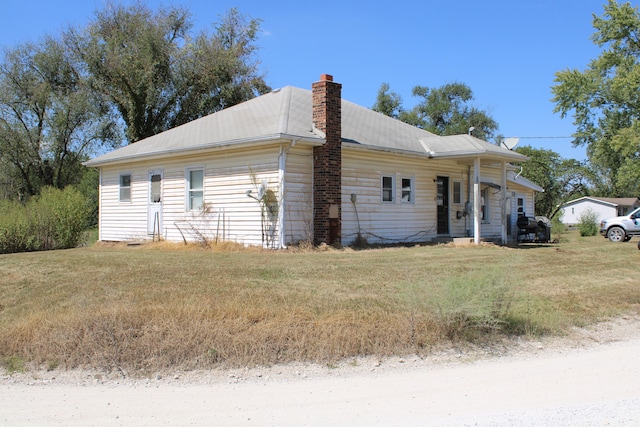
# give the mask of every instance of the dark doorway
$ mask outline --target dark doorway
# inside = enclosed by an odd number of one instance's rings
[[[437,233],[447,235],[449,234],[449,177],[437,176]]]

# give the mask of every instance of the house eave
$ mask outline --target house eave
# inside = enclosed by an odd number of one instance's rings
[[[187,155],[200,153],[217,150],[235,148],[258,147],[277,143],[280,141],[294,141],[297,143],[304,143],[313,146],[318,146],[324,143],[323,139],[305,136],[284,134],[275,134],[256,137],[203,144],[198,146],[193,146],[171,149],[143,154],[135,153],[114,158],[106,158],[103,160],[99,157],[82,163],[84,166],[98,168],[100,167],[135,162],[168,158],[178,155]]]
[[[343,140],[343,146],[361,150],[392,153],[404,155],[424,157],[430,159],[446,159],[471,160],[477,157],[484,159],[499,161],[517,161],[519,162],[528,160],[528,157],[514,152],[513,155],[501,155],[484,151],[476,151],[478,152],[466,151],[440,153],[432,151],[420,151],[406,150],[388,147],[375,146],[353,142],[347,140]]]

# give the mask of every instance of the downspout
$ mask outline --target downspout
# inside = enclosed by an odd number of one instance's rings
[[[474,244],[478,245],[480,243],[481,235],[481,223],[480,186],[480,158],[476,157],[474,160]]]
[[[99,177],[98,200],[98,241],[102,241],[102,194],[103,176],[103,172],[102,168],[99,168]]]
[[[504,160],[501,163],[502,168],[501,183],[502,192],[501,193],[501,232],[502,245],[507,245],[507,225],[506,220],[507,216],[506,211],[506,200],[507,182],[506,178],[507,174],[507,164]]]
[[[282,145],[280,146],[279,161],[278,175],[280,202],[279,200],[278,215],[278,245],[280,249],[286,249],[285,238],[285,183],[286,163],[287,155],[290,149],[295,146],[297,140],[292,139],[290,145],[285,149]]]
[[[285,184],[284,180],[286,164],[286,153],[282,145],[280,146],[279,161],[278,175],[279,189],[279,200],[280,198],[278,209],[278,246],[281,250],[285,248],[285,239],[284,232],[285,228],[284,221],[284,198]]]
[[[468,237],[472,235],[469,228],[469,224],[471,207],[470,203],[471,191],[471,167],[469,164],[467,172],[467,196],[465,206],[465,232],[466,230],[465,236]]]

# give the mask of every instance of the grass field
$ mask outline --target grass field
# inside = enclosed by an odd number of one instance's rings
[[[8,370],[84,368],[119,370],[146,375],[162,369],[190,369],[223,366],[267,365],[297,360],[329,363],[350,356],[424,354],[448,340],[487,342],[512,334],[532,335],[561,334],[573,325],[585,325],[622,313],[640,311],[640,253],[635,242],[614,244],[600,237],[583,237],[569,232],[559,243],[516,247],[443,245],[360,250],[266,251],[234,247],[218,250],[162,243],[136,247],[102,244],[72,250],[0,255],[0,359]]]

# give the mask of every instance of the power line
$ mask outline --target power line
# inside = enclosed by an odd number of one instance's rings
[[[571,136],[522,136],[518,137],[505,137],[505,139],[508,138],[530,139],[575,139],[575,137]]]

